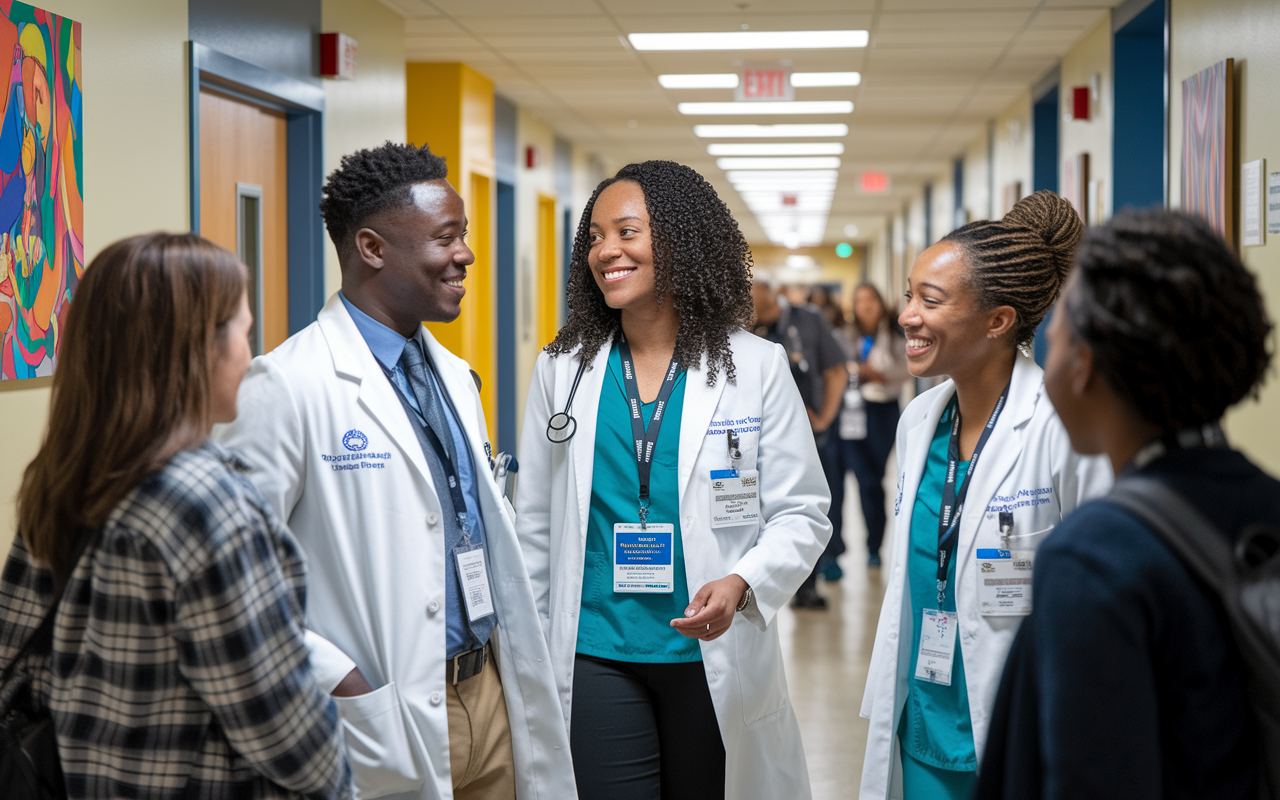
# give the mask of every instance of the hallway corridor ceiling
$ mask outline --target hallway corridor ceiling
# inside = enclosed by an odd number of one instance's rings
[[[406,58],[410,61],[462,61],[495,81],[496,91],[534,114],[566,138],[602,155],[611,167],[649,158],[668,158],[689,164],[709,179],[733,209],[753,245],[770,239],[708,149],[708,144],[734,142],[840,142],[839,176],[822,239],[829,244],[845,240],[846,225],[873,232],[928,180],[945,170],[998,113],[1049,71],[1120,0],[654,0],[380,0],[406,17]],[[658,75],[731,74],[743,65],[787,62],[794,73],[860,72],[859,86],[796,87],[795,101],[853,101],[853,113],[827,115],[684,115],[678,104],[733,101],[733,88],[662,88]],[[630,33],[749,30],[754,31],[868,30],[870,42],[866,48],[756,51],[636,51],[626,37]],[[698,138],[694,125],[841,123],[850,128],[845,136],[771,139]],[[891,182],[886,194],[862,194],[855,186],[863,171],[887,172]]]

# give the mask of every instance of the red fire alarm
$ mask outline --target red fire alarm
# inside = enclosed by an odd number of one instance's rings
[[[1077,86],[1072,88],[1072,120],[1090,120],[1091,95],[1090,86]]]
[[[860,189],[862,193],[869,194],[878,194],[887,192],[889,189],[889,178],[886,173],[874,171],[868,171],[862,173],[860,177]]]
[[[528,145],[525,150],[525,165],[527,169],[533,169],[538,167],[541,162],[541,157],[539,147],[532,145]]]
[[[349,80],[355,80],[358,49],[356,40],[342,33],[321,33],[320,38],[320,72],[322,77],[326,77]]]

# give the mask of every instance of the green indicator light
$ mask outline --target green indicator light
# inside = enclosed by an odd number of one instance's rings
[[[836,246],[835,251],[838,257],[843,258],[847,258],[851,256],[853,252],[852,246],[848,243],[841,242]]]

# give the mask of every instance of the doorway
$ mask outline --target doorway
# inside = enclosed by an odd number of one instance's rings
[[[1136,3],[1128,3],[1118,9],[1113,19],[1118,24],[1114,31],[1113,62],[1114,86],[1113,167],[1113,206],[1117,211],[1126,207],[1143,208],[1163,205],[1165,200],[1166,88],[1165,74],[1166,58],[1165,44],[1166,0],[1155,0],[1124,22],[1121,11],[1131,13]]]
[[[203,236],[235,253],[249,270],[249,304],[255,320],[251,341],[256,355],[268,352],[289,337],[288,290],[287,120],[284,114],[208,88],[200,88],[200,230]]]

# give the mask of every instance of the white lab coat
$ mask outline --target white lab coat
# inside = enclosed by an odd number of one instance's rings
[[[313,323],[267,355],[255,358],[239,391],[238,420],[215,430],[215,438],[238,452],[252,467],[251,479],[291,528],[306,554],[308,566],[308,623],[313,667],[322,686],[332,689],[356,664],[375,690],[368,695],[336,699],[360,797],[396,796],[424,800],[451,799],[445,668],[445,570],[449,568],[442,543],[441,506],[422,450],[401,402],[336,293]],[[531,587],[510,514],[486,467],[487,435],[479,396],[467,363],[445,350],[424,328],[418,334],[454,404],[471,447],[486,534],[489,576],[499,621],[494,641],[511,730],[519,800],[575,798],[576,794],[568,742]]]
[[[754,589],[755,601],[717,640],[700,643],[704,666],[726,753],[726,797],[735,800],[809,799],[810,786],[797,722],[788,695],[775,616],[810,572],[831,534],[825,514],[830,498],[808,419],[782,347],[741,331],[730,336],[737,382],[729,386],[722,371],[714,386],[708,386],[702,365],[687,369],[678,458],[679,504],[689,597],[707,583],[736,572]],[[578,367],[575,355],[539,356],[528,399],[521,441],[517,527],[548,638],[566,728],[571,717],[572,688],[592,479],[598,403],[608,370],[606,344],[584,374],[571,410],[577,421],[576,435],[568,444],[551,444],[544,433],[550,415],[563,410]],[[710,528],[710,471],[731,468],[725,428],[738,431],[742,456],[738,469],[759,469],[762,523],[717,529]]]
[[[960,642],[976,751],[981,759],[1003,666],[1022,617],[983,616],[979,612],[976,548],[1000,548],[998,511],[1011,510],[1014,516],[1013,548],[1034,550],[1066,514],[1082,503],[1106,493],[1112,484],[1112,473],[1106,458],[1081,456],[1071,449],[1069,438],[1045,392],[1042,371],[1030,357],[1017,355],[1008,401],[986,445],[961,517],[955,563]],[[902,798],[900,753],[896,734],[905,703],[914,627],[916,623],[907,591],[907,564],[912,513],[927,455],[940,418],[954,395],[955,385],[950,379],[916,398],[903,413],[897,431],[898,474],[893,546],[889,579],[879,620],[861,712],[870,722],[860,793],[862,799]]]

